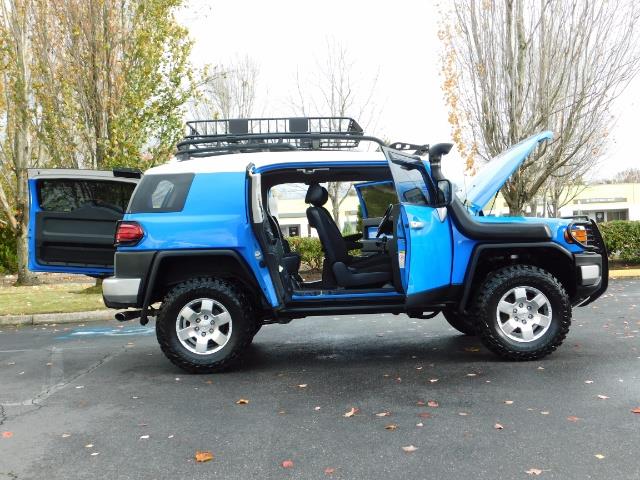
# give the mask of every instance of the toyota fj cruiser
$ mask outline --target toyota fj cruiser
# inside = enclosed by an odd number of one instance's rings
[[[464,200],[459,200],[441,170],[441,158],[451,150],[451,144],[419,145],[400,143],[389,145],[365,134],[352,118],[295,118],[194,121],[187,124],[188,131],[172,161],[143,173],[134,171],[30,170],[30,270],[37,271],[82,273],[103,278],[103,296],[107,307],[125,310],[115,315],[120,320],[156,318],[157,338],[165,355],[175,364],[191,372],[213,372],[228,368],[251,342],[261,326],[308,316],[388,312],[429,319],[440,313],[461,333],[480,336],[487,348],[508,360],[536,360],[554,351],[569,333],[573,306],[587,305],[607,290],[608,268],[605,246],[596,224],[588,219],[497,218],[483,215],[482,209],[538,143],[551,138],[550,131],[531,136],[495,158],[475,178]],[[268,203],[271,188],[292,183],[306,184],[307,219],[318,235],[325,254],[321,280],[305,282],[299,274],[300,256],[291,250]],[[324,182],[355,182],[363,219],[361,236],[344,237],[325,207],[328,197]],[[356,151],[364,141],[376,146],[376,151]],[[354,240],[361,254],[353,255]]]

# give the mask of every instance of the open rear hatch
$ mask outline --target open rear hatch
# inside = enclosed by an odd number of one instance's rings
[[[124,216],[130,198],[140,178],[140,172],[131,170],[106,171],[63,169],[29,169],[30,214],[29,233],[29,269],[38,272],[78,273],[95,276],[105,276],[113,273],[114,251],[114,237],[117,224]]]

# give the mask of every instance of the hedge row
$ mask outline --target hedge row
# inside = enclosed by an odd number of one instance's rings
[[[297,252],[301,255],[301,262],[313,270],[321,270],[325,253],[322,250],[322,246],[319,238],[313,237],[289,237],[288,240],[292,251]]]
[[[0,226],[0,274],[9,274],[18,272],[17,271],[16,238],[11,230],[5,227]]]
[[[626,262],[640,263],[640,221],[610,221],[612,222],[600,223],[598,226],[602,234],[610,256]]]

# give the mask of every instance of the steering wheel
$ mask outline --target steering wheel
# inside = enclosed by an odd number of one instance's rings
[[[388,233],[387,230],[390,226],[392,227],[391,217],[391,213],[393,208],[393,204],[389,204],[378,226],[378,230],[375,238],[380,238],[384,233]]]

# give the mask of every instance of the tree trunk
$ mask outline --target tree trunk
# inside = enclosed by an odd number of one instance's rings
[[[39,282],[37,276],[28,270],[28,251],[27,228],[21,228],[21,232],[18,236],[16,241],[17,249],[18,279],[17,277],[16,285],[37,285]]]

